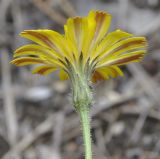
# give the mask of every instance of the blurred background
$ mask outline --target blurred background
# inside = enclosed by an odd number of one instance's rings
[[[23,67],[19,68],[9,64],[13,54],[13,50],[20,46],[31,42],[17,36],[23,29],[52,29],[63,33],[63,27],[68,17],[78,15],[82,16],[87,15],[88,11],[92,9],[101,10],[109,12],[113,17],[110,32],[118,28],[139,35],[146,36],[149,42],[148,52],[143,63],[131,65],[124,67],[125,77],[121,77],[98,83],[94,85],[95,93],[95,101],[91,112],[94,159],[160,159],[160,67],[160,0],[0,0],[0,158],[5,159],[83,159],[83,150],[79,119],[71,103],[71,90],[69,81],[60,81],[55,73],[49,76],[44,77],[31,74],[31,67]]]

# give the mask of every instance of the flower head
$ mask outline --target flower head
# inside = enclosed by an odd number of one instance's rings
[[[79,114],[81,119],[84,142],[85,152],[85,159],[92,159],[91,137],[90,133],[89,112],[90,107],[93,103],[93,99],[92,90],[90,86],[90,81],[97,82],[95,81],[107,79],[110,77],[115,77],[119,75],[124,75],[120,68],[121,65],[123,65],[134,62],[140,62],[146,51],[146,39],[143,37],[134,37],[133,35],[123,31],[119,30],[113,31],[115,32],[108,33],[109,25],[110,27],[111,15],[104,12],[94,11],[90,11],[87,17],[77,17],[68,19],[66,24],[64,27],[64,35],[58,33],[52,30],[27,30],[23,31],[20,35],[25,38],[31,40],[36,43],[23,46],[19,48],[15,51],[14,58],[11,63],[20,66],[36,64],[38,65],[32,72],[37,74],[46,75],[58,70],[61,79],[66,79],[70,78],[72,85],[73,103],[75,108]]]
[[[23,46],[19,48],[15,51],[14,58],[11,63],[20,66],[38,64],[38,66],[31,72],[43,75],[47,75],[57,70],[59,70],[60,79],[68,79],[68,77],[73,78],[74,74],[85,74],[86,78],[93,81],[108,79],[110,77],[114,77],[124,75],[120,68],[121,65],[124,65],[129,63],[141,61],[146,51],[146,39],[143,37],[136,37],[129,33],[119,30],[113,31],[115,32],[108,33],[109,28],[111,19],[111,15],[107,13],[98,11],[90,11],[86,17],[81,17],[69,18],[64,26],[64,35],[60,34],[52,30],[26,30],[20,33],[21,36],[30,40],[31,40],[37,44],[30,44]]]

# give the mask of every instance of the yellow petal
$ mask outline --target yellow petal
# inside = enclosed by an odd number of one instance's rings
[[[59,36],[59,34],[53,31],[49,30],[24,30],[24,31],[20,33],[20,37],[21,36],[30,40],[32,40],[32,41],[37,43],[43,46],[51,48],[55,48],[55,46],[51,39],[51,36],[49,36],[45,33],[49,32],[52,33],[52,37],[54,33],[54,36],[57,36],[55,35]]]
[[[41,60],[46,61],[47,61],[53,65],[57,67],[59,67],[66,68],[64,64],[65,64],[65,60],[62,59],[64,58],[60,56],[55,52],[54,51],[54,50],[49,49],[42,46],[33,44],[28,44],[30,45],[25,45],[19,48],[15,51],[14,57],[17,57],[23,55],[29,55],[27,56],[33,55],[39,57]],[[61,62],[62,60],[63,62],[63,63]]]
[[[110,25],[111,19],[111,15],[107,13],[103,12],[95,11],[91,11],[88,16],[88,20],[89,22],[92,17],[95,21],[95,25],[96,24],[93,37],[92,41],[91,41],[89,49],[87,53],[88,53],[88,58],[86,59],[88,59],[90,55],[91,59],[94,59],[95,56],[93,55],[96,54],[97,56],[97,50],[95,53],[94,51],[97,47],[99,44],[103,39],[108,31]],[[88,32],[90,32],[89,30]]]
[[[82,51],[82,53],[84,58],[88,59],[89,51],[90,50],[94,47],[95,47],[96,43],[100,41],[104,37],[107,32],[110,25],[111,16],[109,14],[102,12],[95,11],[91,11],[88,15],[88,16],[83,18],[79,17],[73,18],[68,19],[67,23],[64,28],[65,30],[65,35],[73,45],[72,48],[73,48],[76,59],[78,59],[78,58]]]
[[[83,24],[84,26],[84,21],[85,19],[78,17],[74,18],[71,18],[67,20],[67,25],[66,23],[64,30],[65,28],[65,35],[68,41],[70,41],[70,44],[72,44],[72,49],[73,47],[74,52],[73,52],[77,60],[78,60],[80,54],[82,50],[82,46],[84,37],[85,36],[84,33]]]
[[[115,66],[108,67],[109,70],[108,71],[110,76],[114,78],[118,76],[123,76],[123,73],[119,67]]]
[[[108,30],[110,26],[111,19],[111,15],[107,13],[98,11],[90,11],[88,17],[92,17],[93,16],[96,22],[96,27],[94,37],[94,43],[96,43],[102,40],[108,31]]]
[[[144,50],[141,50],[137,51],[124,54],[118,57],[113,58],[115,59],[109,60],[109,59],[105,61],[101,62],[101,64],[99,64],[98,63],[97,68],[107,66],[115,65],[120,66],[118,65],[123,65],[134,62],[138,62],[141,61],[146,51]]]
[[[129,51],[137,49],[142,49],[143,47],[143,50],[146,46],[146,39],[143,37],[130,37],[132,38],[128,38],[120,41],[115,44],[108,49],[104,51],[103,55],[101,55],[99,59],[108,58],[115,55],[115,56],[119,56],[118,55],[126,52]]]
[[[52,49],[50,48],[54,49],[54,51],[58,53],[63,57],[68,57],[68,56],[70,57],[69,60],[70,61],[72,57],[71,58],[71,53],[69,47],[67,46],[67,42],[64,37],[60,34],[52,30],[47,30],[43,29],[45,30],[27,30],[23,31],[20,35],[25,38],[29,39],[43,46]]]
[[[105,80],[104,76],[101,74],[101,71],[100,73],[97,69],[93,74],[92,78],[92,82],[95,83],[98,81]],[[106,77],[107,77],[107,76],[106,75]]]
[[[59,72],[59,78],[62,80],[68,80],[68,78],[69,78],[67,73],[63,70],[61,69]]]
[[[77,18],[72,18],[68,19],[67,23],[64,27],[65,31],[65,35],[70,47],[71,48],[74,55],[77,61],[79,60],[79,57],[81,53],[85,59],[88,55],[88,51],[91,45],[90,45],[93,39],[95,33],[96,25],[94,17],[83,17],[85,18],[75,17]]]
[[[96,29],[96,25],[95,14],[91,14],[92,12],[89,13],[89,14],[85,19],[84,25],[83,26],[85,37],[83,41],[82,52],[84,57],[87,57],[87,53],[88,54],[91,47],[92,47],[91,44],[92,41],[94,37]]]
[[[105,80],[111,78],[109,77],[114,77],[112,78],[119,76],[123,76],[123,72],[121,70],[118,66],[112,66],[108,67],[103,67],[96,69],[95,73],[97,74],[93,74],[92,81],[97,82],[95,81],[101,80]]]
[[[33,75],[34,74],[47,75],[53,72],[54,71],[58,69],[52,66],[44,65],[41,66],[39,66],[32,70]]]
[[[16,65],[17,66],[22,66],[34,64],[45,63],[44,60],[40,59],[41,58],[29,57],[19,57],[21,58],[17,58],[11,61],[11,63]]]
[[[117,30],[108,34],[107,35],[98,45],[93,51],[91,55],[92,56],[91,58],[93,59],[98,56],[100,57],[105,54],[105,51],[109,49],[109,48],[113,46],[113,44],[117,43],[117,42],[122,40],[123,39],[133,36],[133,35],[126,32],[119,30]]]
[[[56,59],[59,58],[61,59],[61,55],[60,57],[56,52],[53,51],[55,50],[51,50],[42,46],[34,44],[27,44],[29,45],[25,45],[19,48],[15,51],[14,56],[15,57],[23,55],[30,55],[43,56],[47,56],[47,57]]]

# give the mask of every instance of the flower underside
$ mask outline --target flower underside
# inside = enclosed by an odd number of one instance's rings
[[[87,78],[92,80],[94,82],[107,79],[111,77],[123,76],[123,72],[121,71],[120,66],[134,62],[138,62],[141,61],[146,51],[146,39],[143,37],[136,37],[129,33],[119,30],[109,33],[107,33],[109,28],[111,19],[111,15],[107,13],[103,12],[95,11],[90,11],[87,17],[81,17],[69,18],[64,26],[64,35],[58,33],[52,30],[26,30],[20,33],[21,36],[30,40],[31,40],[37,44],[31,44],[25,45],[17,49],[14,54],[14,59],[10,62],[18,66],[22,66],[35,64],[39,65],[31,72],[43,75],[47,75],[57,70],[59,71],[60,79],[64,80],[72,77],[73,73],[80,74],[86,74]]]

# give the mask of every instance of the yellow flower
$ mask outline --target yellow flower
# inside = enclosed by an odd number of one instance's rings
[[[119,66],[134,62],[138,62],[141,61],[146,51],[146,39],[143,37],[136,37],[129,33],[119,30],[113,31],[115,32],[108,33],[109,28],[111,19],[111,15],[107,13],[98,11],[90,11],[87,17],[81,17],[69,18],[64,26],[64,34],[60,34],[52,30],[26,30],[20,33],[21,36],[30,40],[31,40],[37,44],[30,44],[23,46],[19,48],[15,51],[14,58],[11,63],[20,66],[35,64],[39,65],[31,72],[43,75],[47,75],[57,70],[59,71],[60,79],[68,79],[68,77],[72,78],[73,74],[78,74],[80,71],[82,74],[86,74],[87,79],[92,79],[93,83],[94,81],[107,79],[110,77],[122,76],[123,72],[121,70]]]
[[[90,11],[87,17],[77,17],[68,19],[66,24],[64,27],[64,35],[58,33],[52,30],[25,30],[19,35],[30,40],[38,44],[30,44],[23,46],[19,48],[15,51],[14,58],[11,63],[20,66],[38,64],[38,66],[31,72],[43,75],[47,75],[53,72],[58,70],[60,78],[64,80],[70,78],[72,85],[73,103],[76,110],[80,116],[82,127],[85,151],[85,159],[92,159],[92,153],[91,140],[89,116],[89,111],[93,101],[92,88],[90,83],[91,79],[94,83],[95,81],[108,79],[110,77],[114,77],[124,75],[120,68],[121,65],[124,65],[129,63],[141,61],[146,51],[146,39],[143,37],[136,37],[128,33],[121,30],[117,30],[108,34],[111,19],[111,15],[107,13],[98,11]]]

